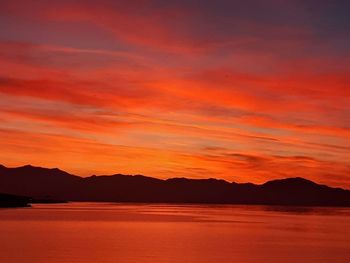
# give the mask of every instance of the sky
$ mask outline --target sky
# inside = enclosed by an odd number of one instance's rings
[[[11,167],[29,164],[46,167],[56,167],[81,176],[122,173],[127,174],[142,174],[159,178],[183,177],[194,178],[217,178],[229,181],[262,183],[272,179],[298,176],[329,185],[350,188],[350,31],[350,1],[332,0],[272,0],[260,1],[200,0],[78,1],[55,0],[49,1],[32,1],[0,0],[0,163]]]

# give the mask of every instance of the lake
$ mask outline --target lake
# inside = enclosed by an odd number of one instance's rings
[[[88,263],[135,262],[139,263],[178,262],[285,262],[350,262],[350,208],[321,208],[254,206],[224,205],[191,205],[145,204],[83,203],[69,203],[67,204],[37,204],[30,208],[0,209],[0,263],[42,263],[77,263],[81,262]]]

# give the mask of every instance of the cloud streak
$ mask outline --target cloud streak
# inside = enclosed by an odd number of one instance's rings
[[[230,1],[156,1],[90,1],[38,1],[31,3],[24,1],[1,1],[0,22],[7,25],[0,33],[0,100],[1,158],[8,166],[29,163],[45,166],[58,166],[78,174],[123,172],[128,173],[140,173],[161,177],[184,176],[196,178],[216,177],[228,180],[262,182],[272,178],[298,176],[337,186],[348,186],[350,151],[350,109],[349,34],[343,33],[350,21],[341,10],[346,10],[347,4],[341,1],[274,1],[234,3]]]

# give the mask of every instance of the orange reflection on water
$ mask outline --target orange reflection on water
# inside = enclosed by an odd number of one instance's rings
[[[350,259],[350,209],[323,208],[315,209],[285,209],[281,207],[245,206],[165,205],[138,205],[79,203],[58,205],[38,205],[28,209],[12,209],[0,210],[0,262],[26,262],[30,263],[51,262],[82,262],[86,263],[99,262],[250,262],[346,262]]]

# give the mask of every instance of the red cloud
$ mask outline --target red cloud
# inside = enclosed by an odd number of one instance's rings
[[[234,174],[238,180],[261,182],[271,178],[290,176],[303,176],[318,181],[335,185],[346,185],[350,168],[342,161],[350,158],[349,87],[350,83],[347,54],[341,42],[346,36],[324,38],[302,12],[302,3],[285,2],[293,11],[284,10],[284,16],[301,19],[284,19],[271,13],[271,2],[256,3],[261,9],[258,15],[250,15],[255,10],[239,4],[242,15],[227,2],[227,10],[218,10],[225,4],[220,2],[215,10],[206,11],[205,6],[195,7],[189,3],[157,3],[146,1],[85,3],[49,2],[3,1],[1,9],[9,23],[0,46],[0,125],[2,137],[0,157],[8,163],[18,164],[22,160],[44,166],[60,166],[77,173],[104,172],[144,173],[161,177],[172,175],[197,177],[210,175],[231,180]],[[93,34],[67,35],[66,28],[79,32],[99,31],[101,39]],[[84,168],[86,160],[95,159],[95,164]],[[61,162],[52,164],[48,155]],[[333,175],[329,175],[324,171],[332,171]]]

